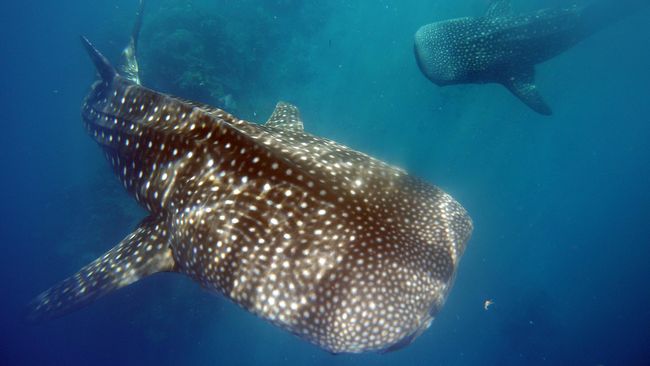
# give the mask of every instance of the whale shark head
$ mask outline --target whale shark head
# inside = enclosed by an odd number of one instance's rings
[[[440,22],[425,25],[418,29],[414,38],[414,50],[418,66],[423,74],[431,81],[437,85],[443,86],[457,83],[462,76],[463,72],[458,66],[452,51],[451,42],[453,42],[445,28],[446,22]]]

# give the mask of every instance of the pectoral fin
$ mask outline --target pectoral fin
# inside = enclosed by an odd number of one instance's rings
[[[533,110],[540,114],[548,116],[552,114],[552,110],[546,103],[541,95],[535,82],[535,72],[533,67],[512,71],[502,79],[502,84],[508,88],[512,93]]]
[[[99,258],[84,267],[75,274],[42,293],[28,305],[27,320],[36,321],[57,317],[88,304],[94,300],[112,291],[128,285],[142,278],[155,273],[165,271],[174,271],[174,262],[168,242],[167,233],[160,220],[149,218],[143,221],[134,232],[129,235],[116,246]]]

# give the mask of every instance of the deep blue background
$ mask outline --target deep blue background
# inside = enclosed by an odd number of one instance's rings
[[[284,49],[265,56],[277,62],[262,71],[250,70],[255,80],[240,80],[250,86],[262,77],[265,87],[247,92],[248,101],[239,103],[241,115],[262,122],[278,98],[300,105],[307,129],[403,167],[448,191],[468,209],[477,227],[462,261],[454,290],[430,330],[408,348],[392,354],[332,356],[260,320],[179,275],[158,275],[119,291],[74,314],[39,325],[25,325],[20,318],[23,305],[41,291],[96,257],[125,237],[144,214],[121,189],[95,145],[82,131],[79,114],[81,102],[95,74],[77,39],[85,33],[115,61],[128,35],[136,1],[21,1],[5,2],[0,17],[0,128],[0,200],[2,207],[0,222],[0,364],[40,365],[47,364],[141,365],[218,364],[228,365],[287,364],[440,365],[650,365],[650,67],[649,11],[624,20],[539,67],[539,86],[556,113],[549,119],[534,114],[499,85],[479,85],[438,88],[420,75],[412,56],[412,34],[421,24],[452,17],[483,14],[487,0],[453,0],[331,1],[318,23],[301,21],[306,8],[296,12],[296,1],[255,1],[203,1],[216,12],[247,15],[247,26],[235,32],[259,41],[269,30],[256,28],[255,17],[284,16],[295,20],[295,29],[281,30],[308,61],[294,62]],[[562,1],[514,1],[518,12],[557,4]],[[143,39],[168,29],[147,29],[146,18]],[[156,14],[160,1],[150,1],[149,12]],[[496,302],[487,312],[482,309],[486,298]],[[160,80],[143,80],[146,85],[165,84]],[[141,60],[150,66],[165,60]]]

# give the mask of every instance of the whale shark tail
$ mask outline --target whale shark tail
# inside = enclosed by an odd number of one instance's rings
[[[35,322],[59,317],[88,304],[105,294],[126,286],[154,273],[174,271],[174,262],[168,242],[168,236],[163,227],[161,220],[147,218],[139,225],[135,231],[122,240],[119,244],[97,259],[81,269],[75,274],[55,285],[38,296],[28,304],[25,316],[28,321]]]
[[[102,80],[106,81],[110,81],[118,75],[117,71],[103,54],[96,49],[92,44],[86,37],[82,36],[81,39],[83,45],[95,66],[98,73]]]
[[[137,58],[137,46],[143,17],[145,2],[144,0],[140,0],[138,10],[136,14],[136,18],[129,42],[127,46],[122,53],[124,60],[124,64],[119,67],[124,77],[139,85],[140,84],[139,69]],[[116,69],[108,60],[86,37],[82,36],[81,39],[83,45],[94,64],[101,78],[105,81],[110,81],[119,74]]]
[[[144,0],[140,0],[138,10],[136,14],[136,20],[134,24],[129,42],[127,46],[123,51],[122,54],[124,58],[124,63],[121,68],[124,76],[128,79],[139,85],[140,85],[139,68],[137,57],[137,50],[138,40],[142,24],[145,2]]]
[[[582,9],[581,17],[583,20],[583,32],[587,35],[597,32],[626,17],[638,13],[646,8],[650,7],[650,1],[646,0],[597,0]]]

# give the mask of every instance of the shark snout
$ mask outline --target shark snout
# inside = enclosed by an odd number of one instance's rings
[[[414,52],[417,64],[421,72],[431,81],[437,85],[442,86],[452,84],[457,78],[452,59],[444,43],[444,34],[439,28],[437,24],[429,24],[419,28],[414,37]]]

